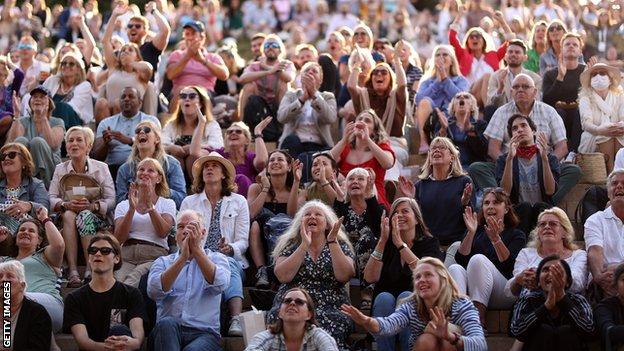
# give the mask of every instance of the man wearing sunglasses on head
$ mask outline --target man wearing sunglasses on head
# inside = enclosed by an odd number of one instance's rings
[[[121,113],[106,118],[97,126],[96,137],[91,155],[95,159],[106,162],[109,166],[113,179],[116,179],[116,175],[119,168],[128,158],[132,150],[133,139],[136,127],[139,123],[148,120],[160,126],[160,122],[156,117],[146,114],[139,110],[142,105],[142,101],[137,90],[131,87],[127,87],[122,90],[120,101]]]
[[[144,337],[143,321],[144,317],[144,309],[142,296],[139,290],[117,281],[114,277],[114,272],[121,267],[122,263],[120,243],[112,236],[98,234],[91,239],[88,249],[88,260],[92,270],[92,279],[90,283],[72,292],[65,298],[64,321],[64,332],[73,334],[80,350],[137,350],[141,347]]]

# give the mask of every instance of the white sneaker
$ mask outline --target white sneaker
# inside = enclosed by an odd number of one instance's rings
[[[230,326],[228,331],[228,335],[231,336],[242,336],[243,334],[242,328],[240,323],[239,316],[234,316],[236,317],[232,317]]]
[[[576,154],[575,152],[570,151],[562,163],[574,163]]]

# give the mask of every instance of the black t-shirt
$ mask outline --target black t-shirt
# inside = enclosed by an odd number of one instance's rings
[[[123,324],[129,327],[129,321],[136,317],[144,319],[144,306],[142,296],[139,290],[135,288],[117,281],[112,288],[106,292],[100,293],[96,292],[91,289],[90,285],[86,285],[71,293],[65,298],[65,303],[63,321],[63,330],[67,333],[71,333],[71,327],[77,324],[85,324],[89,337],[96,342],[103,342],[108,336],[111,324]]]
[[[151,78],[152,82],[154,78],[154,73],[156,72],[158,65],[160,56],[162,51],[155,47],[151,41],[143,43],[140,47],[140,52],[143,60],[151,64],[153,69],[153,73]]]

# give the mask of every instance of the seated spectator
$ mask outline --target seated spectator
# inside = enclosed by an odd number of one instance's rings
[[[115,225],[114,235],[123,245],[121,252],[124,263],[116,273],[117,280],[128,285],[138,287],[141,276],[148,272],[154,260],[169,253],[169,247],[167,238],[175,222],[176,206],[174,201],[170,197],[170,192],[164,170],[159,162],[155,159],[147,157],[138,163],[134,182],[130,183],[127,199],[122,201],[116,206],[114,215]]]
[[[26,297],[27,284],[25,274],[25,267],[20,261],[10,261],[8,262],[0,263],[0,281],[10,283],[10,307],[10,318],[3,318],[4,323],[13,323],[10,333],[10,338],[12,349],[17,350],[48,351],[50,350],[52,332],[52,323],[49,314],[43,306],[36,302]],[[4,339],[6,342],[6,334]]]
[[[523,63],[523,67],[535,73],[540,73],[540,56],[545,53],[548,48],[547,34],[548,24],[546,21],[541,20],[534,23],[528,40],[527,60]],[[540,86],[540,83],[535,85]]]
[[[338,347],[333,337],[317,325],[315,314],[315,305],[311,296],[305,289],[299,288],[292,288],[285,293],[284,298],[279,308],[278,314],[279,318],[275,323],[269,325],[268,330],[256,334],[246,347],[245,351],[269,351],[273,350],[286,349],[286,342],[293,345],[295,350],[315,350],[339,351]]]
[[[149,63],[144,61],[137,43],[125,43],[118,52],[115,52],[111,40],[113,28],[117,17],[127,13],[127,5],[119,4],[113,10],[113,14],[106,27],[102,41],[103,44],[104,58],[107,68],[97,79],[105,83],[100,89],[99,97],[95,105],[95,117],[96,125],[106,117],[120,112],[120,97],[124,88],[129,87],[135,88],[144,106],[151,104],[150,97],[145,95],[148,88],[148,83],[152,75],[154,67]],[[141,110],[152,111],[144,108]]]
[[[171,94],[173,98],[172,106],[177,107],[178,100],[177,97],[184,87],[195,86],[200,86],[207,90],[211,97],[214,96],[215,90],[214,90],[217,79],[226,80],[229,75],[228,69],[219,55],[209,52],[205,49],[206,31],[204,24],[199,21],[188,21],[183,26],[183,38],[185,45],[185,50],[177,50],[170,54],[167,64],[166,75],[168,79],[172,80],[173,86]]]
[[[394,311],[397,304],[403,299],[409,296],[414,289],[412,277],[412,269],[419,258],[430,257],[438,258],[442,257],[438,240],[430,234],[424,222],[420,208],[414,199],[403,197],[394,201],[389,217],[385,216],[381,220],[380,231],[381,235],[372,253],[369,257],[363,272],[363,279],[374,286],[372,315],[376,317],[387,317]],[[379,351],[395,350],[396,338],[391,336],[377,339]],[[410,330],[404,330],[397,338],[403,350],[408,350]]]
[[[538,133],[535,124],[531,118],[519,114],[515,114],[508,120],[507,133],[511,136],[509,152],[498,157],[496,168],[497,180],[508,195],[521,219],[519,229],[526,233],[535,227],[537,218],[541,211],[552,206],[552,197],[556,190],[559,176],[559,162],[556,157],[548,152],[548,142],[544,133]]]
[[[36,41],[29,35],[22,35],[17,46],[17,50],[19,61],[17,64],[18,68],[24,73],[24,79],[18,95],[22,97],[39,85],[40,74],[43,69],[44,63],[36,59],[35,57],[38,51],[38,46]],[[12,60],[13,62],[17,62],[16,60]]]
[[[165,153],[162,141],[160,127],[149,120],[138,122],[135,131],[135,136],[133,139],[132,150],[128,159],[119,169],[116,181],[116,201],[118,203],[127,198],[129,186],[133,182],[137,175],[138,163],[147,158],[152,158],[157,160],[160,166],[164,171],[165,180],[169,186],[168,192],[178,208],[186,194],[186,184],[182,170],[179,161],[174,157]]]
[[[615,154],[624,146],[624,95],[620,86],[621,74],[617,68],[600,63],[597,63],[582,73],[580,79],[582,88],[579,94],[579,110],[583,132],[580,138],[579,152],[587,153],[600,152],[606,156],[607,166],[607,172],[611,172],[614,167]]]
[[[129,42],[136,44],[139,48],[141,55],[146,62],[150,63],[154,71],[157,69],[160,57],[162,53],[167,47],[171,30],[168,20],[162,12],[161,4],[153,3],[147,3],[145,9],[145,14],[150,17],[150,20],[142,16],[134,16],[130,18],[126,26],[126,34]],[[115,16],[118,18],[119,14],[113,11],[111,17]],[[156,31],[149,24],[157,24]]]
[[[226,255],[231,274],[227,288],[223,291],[222,300],[227,303],[232,320],[229,329],[229,336],[242,336],[242,329],[240,323],[239,316],[242,311],[244,270],[250,266],[245,256],[249,244],[249,208],[246,200],[242,195],[236,194],[235,171],[233,164],[218,153],[214,152],[198,159],[193,165],[193,194],[183,200],[180,210],[193,209],[204,217],[204,224],[207,229],[207,238],[204,247],[209,249],[213,252],[220,252]]]
[[[268,158],[267,152],[262,133],[264,129],[271,121],[272,117],[268,117],[258,124],[254,130],[254,152],[248,150],[252,137],[248,126],[243,122],[233,122],[225,131],[226,136],[225,141],[225,147],[214,150],[202,148],[198,137],[191,140],[190,154],[197,158],[204,156],[213,151],[215,151],[223,156],[233,164],[236,170],[236,174],[235,181],[238,188],[237,193],[246,197],[249,189],[250,185],[254,183],[258,173],[264,169]]]
[[[428,69],[420,83],[418,91],[416,95],[414,105],[417,109],[416,111],[419,127],[420,139],[419,154],[427,154],[431,139],[425,132],[424,127],[425,123],[435,111],[436,108],[445,113],[447,112],[449,103],[456,94],[461,91],[468,91],[469,86],[468,82],[461,74],[458,61],[451,47],[442,45],[436,47],[433,52]],[[434,130],[432,125],[430,132]]]
[[[578,248],[574,242],[574,230],[570,221],[565,212],[556,206],[542,212],[538,218],[537,227],[530,233],[528,245],[518,253],[513,271],[513,277],[506,283],[505,292],[508,296],[521,296],[537,288],[539,282],[536,278],[536,268],[541,260],[550,255],[557,255],[566,261],[570,267],[572,284],[570,290],[576,293],[582,293],[585,289],[587,281],[587,255],[585,251]]]
[[[622,330],[624,323],[624,319],[622,315],[622,299],[624,296],[624,281],[623,277],[624,271],[624,264],[619,264],[612,274],[613,278],[611,284],[614,291],[615,295],[608,297],[603,300],[595,307],[594,312],[597,330],[603,342],[603,346],[606,350],[611,349],[618,349],[622,346],[624,342]]]
[[[35,220],[30,218],[22,220],[15,238],[15,243],[17,247],[17,255],[13,257],[3,257],[0,261],[18,260],[24,265],[26,274],[26,297],[44,306],[52,320],[52,331],[56,332],[61,329],[63,321],[63,303],[58,284],[61,274],[61,268],[65,246],[61,235],[48,215],[46,207],[39,207],[37,211]]]
[[[245,60],[239,55],[238,48],[235,42],[221,46],[217,51],[217,54],[221,57],[225,65],[228,69],[229,75],[227,80],[218,80],[215,84],[215,96],[227,95],[237,97],[243,86],[239,82],[239,78],[242,74],[246,65]]]
[[[479,109],[476,98],[472,94],[465,92],[459,92],[453,98],[449,104],[448,119],[445,113],[437,108],[436,113],[440,127],[437,132],[437,136],[445,137],[449,138],[458,149],[460,161],[463,169],[467,170],[472,163],[479,161],[485,161],[487,153],[487,140],[483,134],[487,126],[487,122],[479,118]]]
[[[409,331],[409,341],[401,344],[408,347],[402,350],[448,350],[457,349],[481,351],[487,350],[487,346],[483,331],[479,323],[478,312],[468,298],[462,296],[444,265],[438,258],[427,257],[412,263],[414,267],[413,280],[414,292],[406,298],[403,303],[399,305],[395,311],[385,317],[368,317],[352,306],[342,305],[342,311],[347,314],[357,323],[373,334],[377,339],[398,334],[405,330]]]
[[[120,102],[121,112],[115,115],[106,118],[99,123],[97,127],[96,136],[92,153],[94,158],[107,163],[114,179],[116,178],[119,167],[125,163],[133,150],[135,131],[139,123],[149,121],[160,127],[160,121],[155,117],[144,113],[139,110],[142,102],[137,89],[130,87],[126,87],[121,91]]]
[[[99,234],[91,237],[88,247],[88,262],[93,271],[93,275],[90,283],[72,292],[65,298],[64,329],[67,333],[71,332],[80,349],[90,350],[107,349],[140,350],[144,337],[143,323],[144,313],[143,297],[138,289],[117,281],[113,273],[123,265],[120,243],[112,236]]]
[[[37,209],[41,207],[48,208],[49,204],[48,194],[42,181],[34,177],[35,167],[29,151],[24,145],[16,143],[8,143],[0,148],[0,223],[7,228],[12,235],[16,233],[21,221],[25,215],[35,218]]]
[[[624,260],[624,253],[622,249],[623,239],[614,233],[619,233],[618,221],[624,218],[622,211],[624,207],[624,169],[616,169],[609,176],[607,180],[607,192],[610,205],[603,211],[599,211],[588,218],[584,226],[584,237],[589,267],[592,278],[589,288],[589,297],[594,301],[598,302],[604,297],[614,296],[617,292],[617,285],[613,285],[614,271],[618,265]]]
[[[339,172],[345,177],[350,170],[357,167],[364,168],[371,168],[375,175],[375,184],[377,195],[379,202],[387,208],[390,207],[386,194],[384,183],[386,171],[392,167],[395,161],[394,152],[388,140],[388,136],[382,122],[376,114],[374,110],[368,109],[358,114],[354,122],[347,123],[344,129],[342,138],[330,151],[332,157],[338,164]]]
[[[328,24],[326,32],[327,36],[331,33],[336,30],[340,30],[341,27],[351,28],[355,28],[360,23],[357,15],[351,13],[351,3],[348,1],[340,1],[337,5],[337,10],[331,17]],[[348,39],[351,41],[351,38]]]
[[[341,229],[342,219],[338,219],[331,208],[319,201],[310,201],[301,207],[287,231],[279,237],[272,255],[275,261],[275,275],[281,283],[268,318],[271,323],[278,317],[278,311],[287,292],[294,287],[304,288],[308,291],[316,303],[315,314],[319,316],[319,325],[336,339],[339,348],[345,348],[347,337],[351,334],[353,327],[352,323],[347,316],[340,312],[340,306],[349,302],[346,283],[354,276],[355,272],[353,248],[345,232]]]
[[[213,107],[209,96],[205,89],[200,86],[187,86],[181,88],[178,96],[179,98],[177,106],[163,130],[162,135],[162,142],[166,153],[173,156],[179,161],[183,170],[190,180],[191,171],[193,163],[196,159],[190,152],[192,140],[195,133],[200,140],[202,148],[216,149],[223,147],[223,136],[219,124],[214,118],[212,112]]]
[[[62,232],[66,247],[67,263],[69,267],[68,286],[74,288],[82,286],[77,268],[78,252],[83,252],[85,260],[88,256],[87,249],[91,237],[101,230],[107,230],[111,228],[111,224],[108,219],[115,206],[115,187],[107,165],[102,162],[90,159],[89,154],[93,144],[93,132],[87,127],[76,126],[69,129],[65,137],[69,160],[60,164],[56,167],[50,187],[50,208],[59,214],[62,222]],[[89,277],[91,270],[86,259],[85,278]],[[80,239],[80,247],[77,242],[77,235]]]
[[[547,48],[546,52],[540,55],[539,64],[539,72],[540,76],[544,76],[547,71],[557,68],[559,63],[559,58],[561,54],[562,50],[561,40],[566,33],[568,32],[563,22],[558,19],[553,19],[548,25],[546,32]]]
[[[539,131],[545,134],[549,145],[549,151],[561,161],[568,153],[565,127],[561,118],[557,113],[555,109],[538,100],[535,83],[530,76],[520,73],[514,79],[512,85],[512,92],[513,100],[497,109],[489,123],[484,133],[488,140],[488,155],[492,160],[496,160],[509,150],[511,136],[507,132],[508,121],[513,115],[518,114],[530,117]],[[560,177],[557,189],[551,200],[553,204],[558,204],[580,179],[580,168],[574,164],[560,164]],[[477,189],[482,189],[498,186],[495,174],[495,162],[476,162],[471,165],[469,171]]]
[[[0,106],[0,145],[4,145],[4,140],[7,133],[10,128],[14,118],[18,118],[21,116],[15,116],[13,108],[14,105],[13,100],[14,96],[18,96],[20,88],[24,79],[24,73],[12,63],[9,57],[4,56],[0,56],[0,95],[1,99]]]
[[[243,8],[243,22],[246,34],[249,38],[258,33],[272,33],[276,29],[277,23],[277,19],[271,2],[264,0],[257,0],[255,1],[245,2]]]
[[[178,213],[175,238],[179,249],[176,253],[158,258],[150,270],[147,289],[149,297],[156,301],[158,312],[158,321],[152,332],[150,339],[155,351],[169,351],[178,350],[197,351],[201,350],[212,351],[221,350],[220,341],[220,305],[222,292],[229,286],[230,273],[226,256],[204,247],[209,234],[203,223],[203,215],[193,210],[185,210]]]
[[[421,61],[416,51],[410,42],[403,39],[399,41],[403,44],[396,51],[396,55],[399,59],[406,76],[406,84],[408,95],[407,104],[408,102],[408,108],[406,113],[408,117],[412,115],[411,111],[414,111],[413,105],[415,96],[418,90],[419,84],[422,78],[423,74],[421,63]]]
[[[347,55],[346,48],[347,44],[345,38],[338,30],[331,32],[327,38],[327,44],[326,53],[331,57],[333,62],[338,65],[341,58],[345,55]]]
[[[512,271],[518,253],[526,244],[526,238],[525,233],[515,228],[520,220],[513,209],[510,199],[502,188],[493,188],[484,193],[482,207],[478,214],[473,212],[471,208],[467,207],[463,217],[468,230],[455,255],[456,264],[450,266],[449,271],[453,279],[457,284],[460,293],[468,295],[479,312],[482,328],[486,328],[486,316],[487,308],[496,309],[510,309],[515,299],[509,297],[504,294],[504,289],[508,279],[512,278]]]
[[[431,142],[428,155],[418,181],[415,185],[409,180],[403,177],[399,177],[399,190],[405,196],[416,199],[422,209],[424,220],[432,235],[438,239],[441,245],[447,246],[464,238],[466,227],[462,219],[465,207],[471,204],[473,188],[471,179],[463,172],[460,162],[459,153],[449,138],[437,137]]]
[[[347,236],[354,246],[357,278],[360,280],[361,302],[360,308],[370,310],[372,303],[373,286],[364,279],[363,275],[366,264],[377,243],[381,220],[385,208],[379,204],[375,195],[375,185],[374,172],[361,168],[353,168],[346,177],[346,195],[343,199],[337,198],[333,205],[336,215],[344,218],[344,226]]]
[[[293,158],[297,158],[300,153],[324,150],[334,146],[330,128],[337,120],[336,103],[334,95],[330,92],[319,92],[323,76],[321,66],[315,62],[310,62],[305,64],[301,70],[302,74],[301,78],[302,88],[287,92],[281,102],[277,114],[277,120],[285,126],[280,139],[280,148],[288,150]]]
[[[280,219],[282,224],[290,223],[299,206],[297,202],[300,198],[298,189],[294,187],[294,172],[293,158],[284,150],[274,150],[269,155],[266,169],[259,174],[260,182],[252,184],[249,189],[248,199],[249,211],[252,222],[249,238],[249,251],[253,261],[258,270],[256,286],[266,288],[269,284],[266,262],[272,251],[277,238],[273,237],[270,242],[265,232],[265,225],[273,218]],[[294,192],[298,196],[290,196]],[[281,232],[275,234],[280,235]]]
[[[338,180],[338,168],[337,164],[333,159],[329,151],[322,151],[312,155],[312,165],[308,179],[310,180],[304,187],[302,196],[307,200],[318,200],[323,202],[329,206],[333,206],[335,200],[343,193],[341,184]],[[298,172],[295,172],[295,180],[297,180]]]
[[[546,257],[539,262],[535,278],[537,289],[520,297],[514,307],[510,327],[510,333],[524,343],[522,350],[542,350],[547,349],[556,351],[571,350],[569,351],[588,350],[587,341],[593,334],[595,328],[591,306],[582,295],[570,291],[573,281],[573,274],[567,261],[554,254]]]
[[[52,117],[52,112],[55,106],[48,90],[42,86],[38,86],[30,92],[31,97],[29,101],[29,106],[31,111],[29,116],[19,118],[19,123],[13,123],[7,135],[7,142],[17,142],[25,145],[29,149],[34,161],[35,167],[33,175],[42,180],[47,188],[53,175],[53,171],[56,165],[61,162],[60,149],[65,131],[64,122],[61,118]],[[14,107],[15,116],[19,116],[22,114],[18,111],[19,99],[15,98]]]
[[[280,38],[275,35],[269,35],[265,38],[262,48],[262,55],[259,60],[249,64],[240,78],[239,83],[244,85],[239,98],[239,115],[250,128],[255,128],[265,118],[269,116],[276,116],[281,101],[288,89],[288,84],[293,81],[295,74],[295,68],[292,62],[284,59],[286,54],[285,46]],[[275,118],[265,131],[264,138],[268,141],[277,141],[282,134],[282,127]]]

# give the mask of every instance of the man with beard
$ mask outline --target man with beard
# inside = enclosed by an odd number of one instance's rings
[[[142,101],[137,90],[131,87],[127,87],[122,90],[120,101],[121,113],[106,118],[97,126],[96,137],[91,155],[96,159],[107,163],[114,180],[116,177],[117,171],[122,164],[126,162],[131,152],[136,127],[141,121],[150,120],[160,127],[160,122],[156,117],[143,113],[139,109],[142,105]]]
[[[266,117],[276,115],[280,101],[288,89],[288,85],[295,78],[295,67],[291,61],[284,59],[286,52],[283,42],[277,35],[271,34],[266,37],[262,49],[263,56],[256,62],[250,64],[239,79],[239,83],[244,85],[239,104],[239,111],[243,111],[243,120],[252,129]],[[262,137],[267,141],[277,141],[281,135],[282,127],[274,118],[264,131],[263,136],[255,136]]]
[[[65,298],[64,321],[64,331],[72,333],[80,349],[87,350],[138,350],[141,346],[144,338],[143,319],[144,312],[143,301],[140,290],[117,281],[114,276],[114,271],[120,268],[122,264],[120,243],[111,235],[100,234],[93,237],[89,243],[88,254],[89,263],[92,270],[92,279],[90,283],[72,292]]]
[[[533,72],[524,68],[523,64],[528,60],[526,44],[521,40],[517,39],[510,41],[504,59],[508,66],[499,70],[490,77],[488,85],[487,96],[487,100],[485,110],[485,118],[489,121],[496,109],[512,100],[512,94],[511,87],[513,79],[519,74],[523,73],[531,77],[538,88],[538,94],[539,96],[542,80],[540,76]]]

